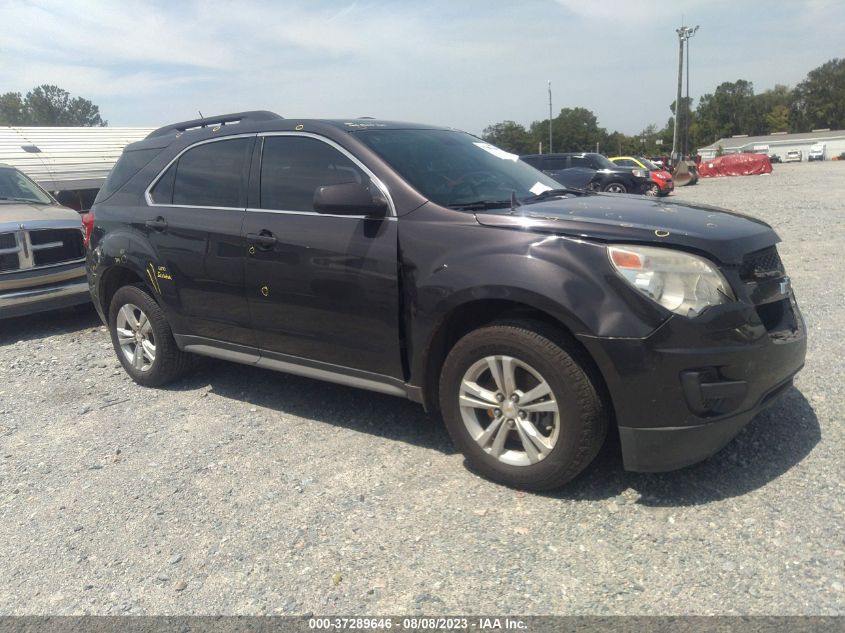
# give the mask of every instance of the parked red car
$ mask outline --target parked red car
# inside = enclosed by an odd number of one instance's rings
[[[638,158],[627,156],[619,156],[608,159],[613,163],[622,167],[628,167],[648,170],[652,181],[651,187],[645,191],[646,195],[662,196],[666,196],[674,190],[674,182],[671,173],[663,169],[652,162],[645,158]]]

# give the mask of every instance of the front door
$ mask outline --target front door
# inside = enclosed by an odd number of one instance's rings
[[[263,144],[261,166],[252,170],[257,201],[250,201],[243,229],[248,246],[245,272],[247,297],[262,356],[281,358],[285,355],[401,378],[396,218],[368,219],[363,217],[319,215],[313,208],[314,193],[319,186],[355,182],[370,185],[370,172],[329,140],[302,133],[282,133],[258,138]]]

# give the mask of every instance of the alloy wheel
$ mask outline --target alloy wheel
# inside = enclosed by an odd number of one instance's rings
[[[560,432],[560,409],[549,384],[538,371],[522,360],[509,356],[489,356],[476,361],[465,373],[460,384],[459,401],[461,417],[470,435],[484,451],[501,462],[512,466],[527,466],[543,460],[555,448]]]
[[[118,343],[125,358],[136,371],[145,372],[150,370],[156,358],[156,344],[151,322],[145,313],[136,305],[128,303],[123,305],[117,313],[116,328]]]

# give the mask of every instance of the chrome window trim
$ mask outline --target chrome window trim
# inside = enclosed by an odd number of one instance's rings
[[[396,209],[388,188],[368,167],[349,151],[333,140],[315,133],[300,131],[271,131],[258,133],[257,136],[261,138],[282,136],[311,138],[323,142],[341,153],[368,175],[370,179],[384,196],[388,204],[389,212],[385,219],[397,217]],[[296,211],[290,210],[257,208],[251,207],[246,211],[255,212],[265,212],[286,214],[311,215],[316,215],[330,217],[342,217],[356,219],[364,219],[372,216],[358,215],[343,215],[323,214],[312,211]],[[261,156],[262,160],[264,148],[262,143]]]
[[[144,192],[144,198],[148,207],[160,208],[164,207],[175,208],[202,209],[228,211],[246,211],[256,213],[269,213],[293,215],[306,215],[358,219],[365,219],[371,217],[363,215],[348,215],[322,214],[312,211],[302,211],[275,209],[209,206],[159,203],[154,202],[151,196],[151,191],[163,176],[180,157],[193,148],[206,144],[240,138],[262,138],[276,136],[287,136],[311,138],[325,143],[338,151],[350,160],[366,174],[384,196],[388,203],[389,215],[382,219],[397,220],[397,214],[395,205],[387,187],[372,171],[350,152],[334,141],[328,138],[314,133],[293,131],[276,131],[274,132],[248,133],[202,140],[185,147],[162,168]],[[260,153],[263,159],[263,145]]]
[[[152,200],[151,191],[171,166],[183,155],[188,151],[196,147],[206,144],[241,138],[254,138],[259,135],[256,133],[243,133],[245,134],[230,135],[218,138],[207,139],[199,141],[184,148],[174,157],[160,171],[147,188],[144,193],[145,201],[149,207],[165,207],[199,209],[226,210],[245,211],[245,207],[228,207],[193,205],[180,205],[174,204],[156,203]]]

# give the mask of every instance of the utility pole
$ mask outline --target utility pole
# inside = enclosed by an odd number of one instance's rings
[[[549,153],[553,153],[552,144],[552,98],[551,83],[549,79],[547,82],[548,86],[549,106],[549,144],[548,148]]]

